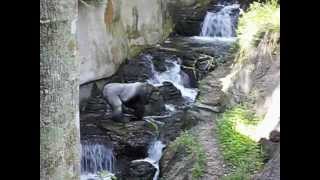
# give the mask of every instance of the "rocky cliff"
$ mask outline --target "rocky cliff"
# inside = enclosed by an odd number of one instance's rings
[[[77,37],[80,59],[81,63],[80,68],[80,82],[81,84],[110,76],[115,73],[121,63],[128,57],[132,57],[144,47],[148,45],[156,44],[166,38],[171,30],[171,27],[168,13],[166,0],[81,0],[79,2],[79,14],[77,22]]]

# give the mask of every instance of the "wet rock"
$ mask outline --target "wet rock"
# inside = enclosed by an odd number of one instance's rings
[[[178,112],[170,117],[165,118],[159,121],[164,122],[164,125],[160,127],[160,134],[162,141],[166,144],[170,143],[169,142],[169,141],[173,141],[183,130],[185,130],[189,129],[194,126],[198,123],[199,119],[196,118],[197,111],[188,109],[184,109],[184,110]]]
[[[106,112],[107,109],[111,109],[110,108],[106,101],[101,97],[91,97],[93,98],[89,98],[87,102],[85,109],[84,107],[84,112],[89,113],[101,113]]]
[[[109,142],[111,142],[116,151],[117,154],[121,154],[130,156],[133,153],[140,154],[146,156],[147,154],[147,148],[149,144],[152,140],[156,138],[157,134],[156,129],[149,123],[145,121],[134,121],[126,123],[119,123],[111,121],[105,121],[107,122],[102,122],[97,126],[103,131]]]
[[[192,180],[192,168],[195,162],[193,158],[186,158],[188,155],[184,148],[178,147],[177,150],[176,150],[170,146],[168,148],[164,150],[163,155],[160,161],[160,175],[161,179],[166,180]]]
[[[129,166],[129,170],[128,174],[126,178],[132,180],[152,180],[156,171],[156,169],[153,165],[148,162],[144,161],[132,161]]]
[[[160,115],[161,113],[165,111],[165,107],[164,98],[159,88],[155,88],[151,93],[149,100],[149,103],[145,105],[145,109],[144,116],[156,115]]]
[[[164,100],[169,100],[182,98],[182,96],[181,91],[174,86],[171,82],[163,82],[163,86],[161,86],[159,87],[160,93],[163,96]]]
[[[187,1],[173,1],[169,2],[169,11],[175,25],[174,30],[179,34],[185,36],[190,36],[199,35],[200,33],[201,24],[208,8],[212,6],[212,5],[216,3],[215,1],[213,2],[209,0],[200,1],[194,2],[189,0]]]
[[[150,66],[148,63],[139,59],[131,59],[129,60],[119,68],[119,72],[118,74],[121,78],[121,82],[129,83],[134,82],[143,82],[145,81],[152,76],[152,74]]]

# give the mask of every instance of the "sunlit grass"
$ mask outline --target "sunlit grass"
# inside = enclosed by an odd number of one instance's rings
[[[245,13],[243,13],[239,20],[237,31],[239,47],[240,47],[239,52],[240,59],[245,59],[252,49],[260,42],[265,33],[269,32],[274,33],[280,33],[280,6],[277,2],[277,0],[267,0],[267,3],[253,2]]]
[[[228,110],[221,116],[217,122],[219,143],[222,154],[227,164],[235,167],[234,173],[227,177],[224,178],[229,179],[247,179],[242,177],[247,177],[257,171],[262,167],[263,163],[263,154],[259,145],[249,137],[238,132],[237,127],[240,124],[246,127],[255,127],[260,120],[249,110],[242,106],[238,106]]]

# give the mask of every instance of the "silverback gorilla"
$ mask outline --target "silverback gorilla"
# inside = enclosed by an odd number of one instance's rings
[[[135,109],[134,114],[138,119],[142,119],[144,112],[144,105],[148,103],[148,100],[152,92],[153,88],[155,88],[155,87],[149,84],[140,82],[136,82],[134,83],[114,83],[106,84],[103,89],[103,95],[112,109],[112,114],[111,116],[112,120],[118,121],[122,121],[124,116],[123,115],[123,105],[130,108]]]

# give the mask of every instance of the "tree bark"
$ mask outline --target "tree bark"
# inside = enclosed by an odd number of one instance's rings
[[[77,0],[40,0],[40,180],[71,180],[80,179],[80,142],[79,119],[79,110],[78,106],[79,96],[79,62],[76,53],[76,43],[75,24],[77,16]]]

